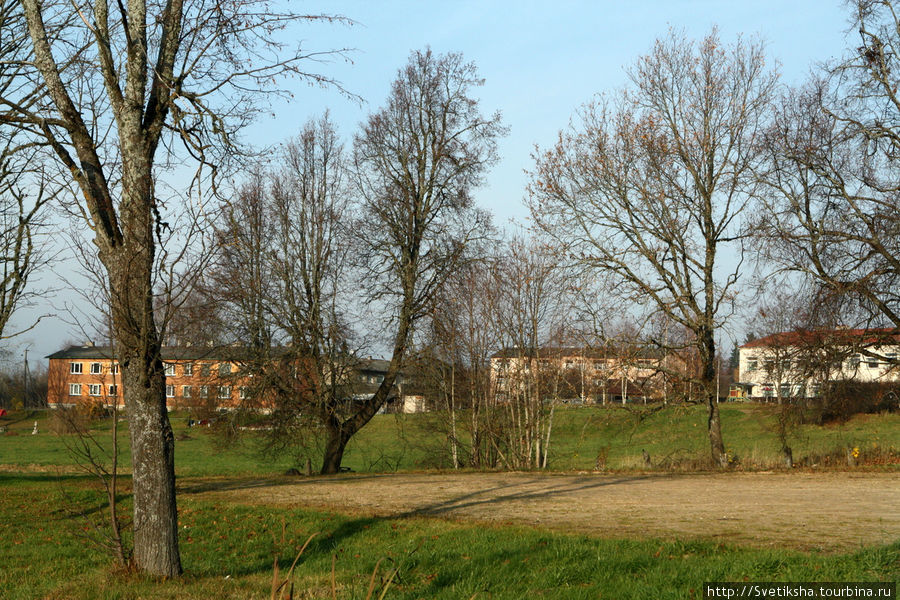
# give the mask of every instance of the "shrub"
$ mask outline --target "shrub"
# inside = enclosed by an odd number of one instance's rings
[[[900,396],[900,388],[897,384],[874,382],[839,381],[829,383],[825,388],[821,397],[809,400],[804,420],[808,423],[823,424],[835,422],[847,422],[854,414],[883,412],[897,410]]]

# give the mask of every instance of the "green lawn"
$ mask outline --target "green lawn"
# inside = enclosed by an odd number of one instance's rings
[[[642,450],[649,452],[654,468],[678,468],[700,463],[708,457],[708,443],[705,431],[705,412],[702,407],[670,407],[654,413],[643,407],[585,406],[559,408],[555,413],[549,463],[550,470],[593,470],[599,454],[608,454],[606,466],[610,469],[642,469]],[[408,415],[378,415],[350,442],[343,464],[357,472],[446,468],[450,466],[446,437],[446,415],[439,413]],[[176,469],[180,476],[277,475],[292,467],[302,467],[305,460],[288,455],[265,455],[262,451],[262,433],[245,433],[234,443],[225,444],[213,428],[187,427],[187,416],[172,414],[176,440]],[[900,450],[900,414],[859,415],[846,423],[822,426],[806,425],[793,429],[789,440],[796,462],[822,463],[822,457],[841,456],[847,448],[859,448],[862,454],[861,463],[896,469]],[[8,430],[0,436],[0,465],[49,468],[74,464],[68,446],[77,441],[73,435],[57,435],[51,432],[51,416],[45,412],[31,413],[20,411],[0,419],[0,426]],[[766,469],[781,465],[776,428],[777,407],[751,404],[722,404],[721,411],[726,447],[742,469]],[[96,422],[93,430],[102,444],[109,446],[111,418]],[[124,464],[128,465],[127,422],[122,422],[121,440]],[[317,452],[308,452],[314,467],[318,466]],[[34,421],[38,421],[39,435],[30,435]]]
[[[60,598],[87,599],[148,599],[269,598],[275,556],[284,572],[309,534],[319,532],[299,562],[294,578],[296,598],[331,598],[330,572],[335,555],[337,598],[365,598],[371,574],[380,559],[379,576],[399,567],[398,574],[386,597],[397,599],[432,598],[467,598],[516,599],[527,597],[570,599],[638,599],[699,598],[705,581],[891,581],[900,577],[900,543],[839,555],[822,555],[785,550],[740,548],[707,542],[668,542],[653,540],[610,540],[552,533],[524,527],[475,525],[420,518],[375,518],[293,509],[245,506],[201,500],[184,491],[179,495],[181,543],[185,577],[177,581],[161,582],[112,570],[110,559],[84,537],[91,533],[83,518],[70,510],[79,506],[93,516],[98,508],[86,479],[75,476],[0,473],[0,565],[0,587],[4,599]]]
[[[700,598],[704,581],[828,581],[895,580],[900,576],[900,542],[836,556],[787,550],[734,547],[708,542],[602,539],[554,533],[518,526],[492,526],[419,518],[379,518],[208,501],[190,491],[201,487],[194,478],[179,490],[181,547],[186,576],[175,582],[161,582],[113,570],[111,558],[90,541],[94,534],[84,517],[102,516],[105,505],[91,477],[74,474],[68,447],[78,438],[52,433],[49,414],[16,412],[0,420],[0,507],[0,598],[145,599],[269,598],[275,556],[284,572],[309,533],[318,532],[294,572],[295,598],[332,598],[330,575],[334,555],[337,598],[364,598],[375,564],[381,561],[375,584],[399,568],[386,597],[391,598],[648,598]],[[641,469],[641,450],[648,450],[655,464],[679,468],[707,455],[702,408],[671,408],[650,414],[611,407],[565,407],[556,412],[550,467],[559,470],[593,470],[598,452],[608,451],[608,468]],[[443,414],[379,415],[350,443],[344,464],[360,472],[447,466]],[[261,454],[261,434],[249,434],[227,447],[211,428],[188,428],[184,415],[172,415],[176,438],[176,467],[180,477],[232,477],[238,486],[242,477],[278,474],[296,463],[294,459]],[[876,468],[896,469],[900,435],[900,414],[862,415],[842,425],[798,428],[791,436],[795,457],[824,457],[857,446]],[[726,444],[742,468],[765,468],[779,461],[773,407],[731,404],[721,406]],[[111,419],[95,423],[96,438],[108,446]],[[122,514],[130,514],[129,477],[123,478]],[[127,465],[127,443],[123,443],[123,461]],[[40,433],[30,435],[35,419]],[[126,422],[120,435],[127,440]]]

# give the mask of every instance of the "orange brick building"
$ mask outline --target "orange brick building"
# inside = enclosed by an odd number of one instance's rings
[[[238,364],[224,357],[222,350],[196,347],[181,348],[165,346],[162,350],[162,359],[165,365],[167,406],[170,410],[201,406],[236,407],[247,395],[246,379],[240,375]],[[95,404],[101,406],[125,406],[118,366],[110,347],[90,346],[71,346],[48,356],[48,405],[53,407]]]

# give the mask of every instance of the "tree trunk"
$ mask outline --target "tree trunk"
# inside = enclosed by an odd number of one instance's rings
[[[340,427],[328,426],[328,438],[326,442],[325,450],[320,474],[325,475],[340,473],[342,458],[350,436],[344,434]]]
[[[128,411],[133,473],[134,521],[134,556],[137,565],[145,572],[162,577],[173,577],[182,574],[177,535],[177,513],[174,468],[174,439],[165,404],[165,375],[158,357],[148,366],[138,357],[123,360],[123,387]]]
[[[455,366],[451,366],[451,386],[449,398],[449,410],[451,421],[451,454],[453,469],[459,469],[458,448],[458,442],[456,422],[455,403]]]
[[[702,344],[701,355],[703,370],[702,379],[703,391],[707,401],[708,417],[708,435],[710,443],[711,455],[714,462],[721,467],[726,467],[728,463],[722,436],[718,402],[715,392],[716,375],[715,356],[715,343],[712,328],[701,331]]]
[[[125,161],[123,182],[127,186],[120,208],[120,221],[125,237],[123,242],[98,235],[99,255],[109,274],[111,311],[122,372],[123,391],[128,412],[133,475],[134,547],[135,563],[143,572],[160,577],[175,577],[182,573],[179,550],[174,465],[174,437],[168,416],[165,390],[166,380],[161,354],[161,342],[154,317],[152,281],[155,264],[153,197],[149,163],[133,156]],[[122,143],[123,156],[128,157],[135,147]]]
[[[722,435],[718,404],[715,398],[708,394],[708,432],[710,443],[712,457],[715,463],[722,467],[726,467],[728,463]]]

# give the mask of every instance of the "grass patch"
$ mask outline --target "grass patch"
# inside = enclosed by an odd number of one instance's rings
[[[599,454],[605,455],[607,469],[643,469],[642,450],[648,451],[654,468],[686,468],[705,464],[709,456],[705,411],[702,406],[673,406],[657,411],[641,406],[562,406],[556,411],[550,448],[549,469],[561,471],[593,471]],[[451,467],[445,434],[440,429],[446,425],[446,415],[438,413],[402,415],[378,415],[352,439],[346,451],[344,465],[357,472],[384,472]],[[860,448],[860,465],[896,469],[900,460],[900,413],[886,413],[874,415],[859,415],[845,423],[824,426],[804,425],[792,430],[789,441],[797,464],[839,465],[848,448]],[[171,419],[176,439],[176,471],[179,476],[243,476],[280,474],[293,467],[304,469],[290,456],[263,456],[261,432],[246,432],[235,443],[224,445],[213,428],[187,426],[187,416],[173,413]],[[0,420],[7,433],[0,435],[0,466],[37,469],[72,468],[73,462],[67,448],[71,434],[52,434],[48,412],[17,412]],[[780,468],[782,462],[776,430],[777,406],[730,403],[720,405],[726,448],[744,469]],[[93,428],[103,442],[108,443],[111,419],[95,421]],[[129,465],[126,420],[120,430],[123,465]],[[319,466],[319,455],[310,453],[314,469]],[[38,422],[39,435],[31,436],[34,421]],[[460,443],[468,444],[464,434]]]
[[[573,598],[700,598],[703,581],[841,581],[896,580],[900,574],[900,543],[839,555],[822,555],[787,550],[742,548],[707,542],[669,542],[653,540],[611,540],[546,532],[526,527],[457,523],[425,518],[375,518],[296,509],[249,506],[205,500],[186,494],[179,495],[181,547],[186,576],[176,581],[162,581],[111,571],[111,560],[82,539],[84,522],[64,509],[60,485],[89,511],[102,507],[92,499],[89,481],[82,477],[0,473],[0,565],[0,588],[5,599],[58,598],[86,599],[227,598],[269,598],[275,556],[283,574],[310,533],[319,532],[299,561],[294,573],[296,598],[331,598],[330,570],[335,555],[338,598],[365,598],[375,564],[382,559],[379,573],[385,577],[392,568],[401,568],[386,597],[402,599],[425,598]]]

